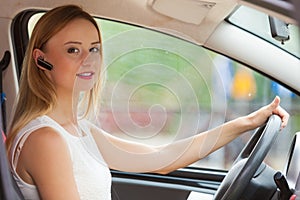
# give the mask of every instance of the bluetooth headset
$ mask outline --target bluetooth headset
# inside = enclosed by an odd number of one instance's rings
[[[40,57],[38,57],[37,62],[38,65],[43,68],[50,71],[53,69],[53,65],[50,63],[44,60],[44,58]]]

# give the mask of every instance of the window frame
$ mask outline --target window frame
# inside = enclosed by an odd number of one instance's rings
[[[14,52],[17,65],[16,68],[18,78],[19,80],[20,76],[22,65],[22,61],[24,57],[29,39],[28,30],[28,23],[31,17],[36,14],[45,12],[48,10],[36,9],[28,9],[30,10],[25,10],[20,12],[13,20],[11,30],[12,28],[12,38],[14,47],[16,47]],[[270,76],[247,65],[247,64],[243,63],[225,55],[223,56],[225,56],[233,61],[245,66],[246,67],[278,83],[287,88],[293,92],[295,92],[295,94],[300,95],[300,93],[296,91],[293,91],[293,89],[286,86],[286,85]],[[150,29],[149,28],[138,25],[121,22],[120,21],[97,17],[98,19],[102,20],[107,20],[111,21],[118,22],[149,30],[167,35],[169,35],[159,31]],[[221,53],[214,51],[203,46],[200,47],[203,48],[212,52],[222,55]],[[215,170],[214,168],[208,167],[209,168],[204,168],[210,170]],[[178,38],[179,39],[188,42],[192,44],[191,42]],[[200,167],[199,170],[203,170],[205,169]],[[190,167],[185,168],[190,170]],[[221,173],[224,170],[220,170]]]

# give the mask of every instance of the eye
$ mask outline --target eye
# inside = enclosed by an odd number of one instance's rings
[[[80,52],[78,48],[77,48],[72,47],[68,49],[67,52],[71,54],[75,54],[73,53],[78,54]]]
[[[96,53],[100,52],[100,47],[92,47],[89,51],[89,52]]]

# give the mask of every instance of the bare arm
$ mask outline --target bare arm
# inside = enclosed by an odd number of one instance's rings
[[[179,141],[164,146],[154,147],[127,141],[114,137],[106,133],[101,132],[101,130],[94,127],[93,132],[94,137],[103,156],[106,161],[111,168],[124,171],[139,172],[149,172],[166,173],[188,165],[206,156],[221,147],[230,142],[244,132],[255,128],[263,124],[271,114],[278,114],[282,119],[282,127],[286,126],[289,114],[279,106],[280,98],[276,98],[272,103],[244,117],[241,117],[226,123],[216,128]]]
[[[36,185],[41,196],[41,199],[50,200],[63,200],[70,199],[75,200],[80,198],[76,186],[75,181],[73,176],[72,163],[67,145],[61,136],[52,129],[50,128],[42,128],[33,132],[27,139],[22,149],[17,168],[18,174],[27,182]]]

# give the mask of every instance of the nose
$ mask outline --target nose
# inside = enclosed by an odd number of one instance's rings
[[[83,57],[82,66],[88,66],[92,65],[93,59],[90,57],[92,57],[90,52],[87,52]]]
[[[82,62],[82,66],[86,66],[86,67],[90,66],[94,66],[95,64],[100,62],[100,54],[98,53],[92,52],[88,52],[84,58],[84,60]]]

